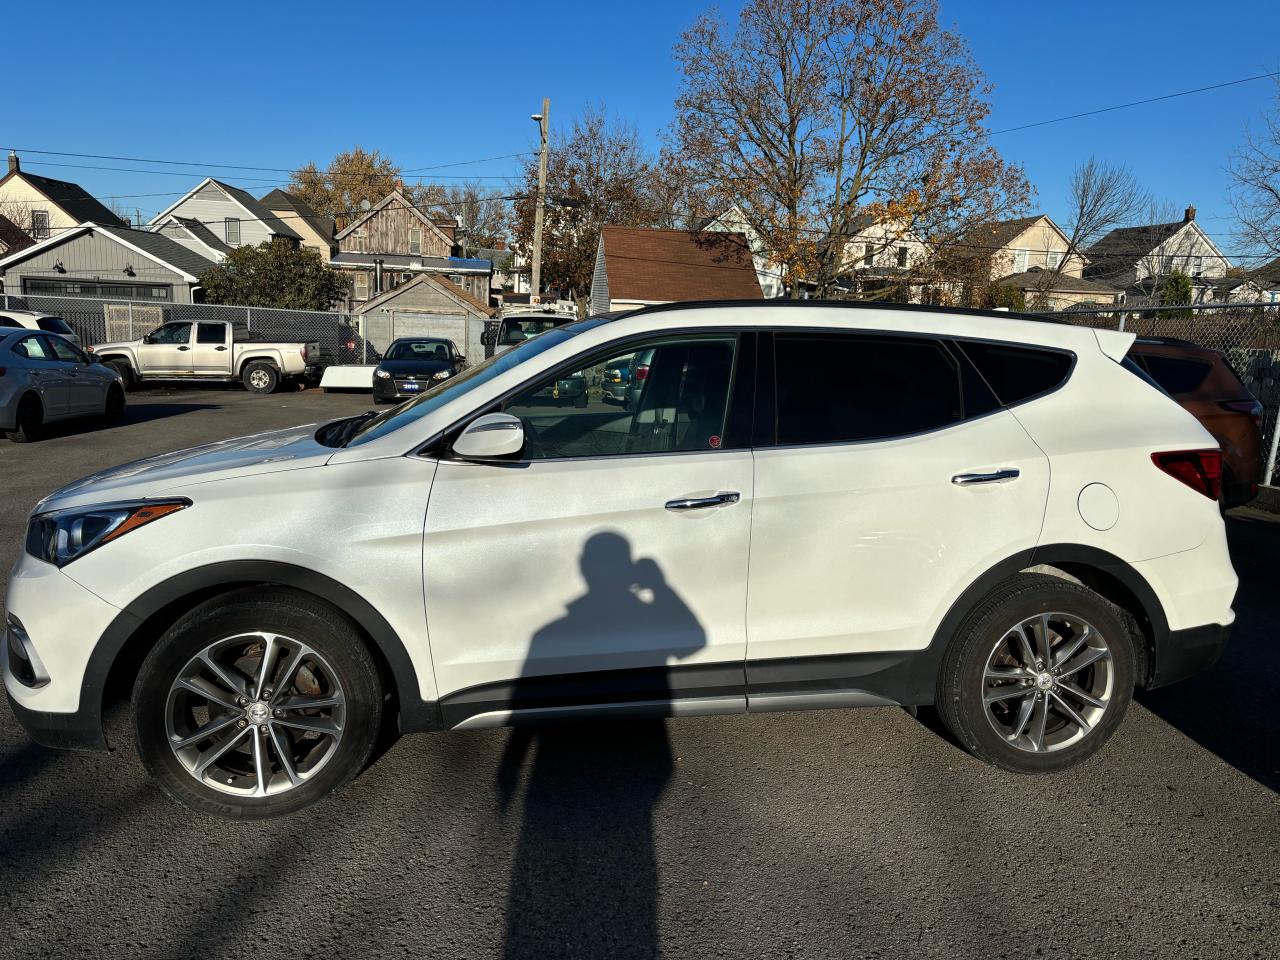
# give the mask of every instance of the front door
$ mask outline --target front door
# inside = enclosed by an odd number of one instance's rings
[[[192,353],[193,373],[198,376],[227,376],[231,368],[231,355],[229,339],[233,328],[230,324],[203,322],[196,324],[196,335],[193,345]]]
[[[562,711],[601,706],[652,712],[736,712],[745,708],[743,675],[748,544],[753,493],[752,452],[726,432],[735,380],[736,336],[670,337],[604,353],[535,383],[501,405],[525,424],[526,446],[519,463],[481,464],[443,458],[430,493],[424,543],[424,572],[428,625],[442,709],[448,725],[503,722],[515,711]],[[648,381],[633,409],[616,402],[600,388],[603,372],[642,351],[647,359]]]
[[[73,415],[95,414],[103,412],[103,393],[101,382],[92,374],[88,358],[69,342],[59,336],[49,335],[45,338],[63,370],[67,391],[67,413]]]
[[[1010,412],[1002,408],[961,354],[932,338],[838,332],[816,334],[779,332],[775,338],[776,406],[776,445],[757,449],[749,598],[749,700],[752,711],[788,705],[796,696],[831,705],[857,703],[864,690],[897,699],[873,674],[894,666],[895,659],[929,646],[936,626],[961,591],[997,563],[1036,546],[1050,483],[1048,460]]]
[[[175,322],[162,325],[146,337],[138,348],[142,363],[141,372],[145,375],[170,376],[182,376],[191,375],[193,368],[192,352],[190,342],[193,324],[188,322]]]

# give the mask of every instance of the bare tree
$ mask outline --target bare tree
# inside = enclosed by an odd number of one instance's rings
[[[1237,220],[1236,237],[1243,246],[1268,255],[1280,256],[1280,81],[1277,81],[1277,91],[1272,110],[1264,116],[1262,131],[1246,131],[1245,143],[1232,155],[1228,168],[1231,184],[1231,198]]]
[[[1115,164],[1091,156],[1073,170],[1069,187],[1069,214],[1064,225],[1068,238],[1068,250],[1054,268],[1042,271],[1037,279],[1031,302],[1032,309],[1046,309],[1049,292],[1057,287],[1062,276],[1075,265],[1082,265],[1081,251],[1115,228],[1136,223],[1153,205],[1150,195],[1126,166]]]
[[[938,26],[936,0],[750,0],[733,30],[713,15],[706,15],[684,34],[674,53],[684,75],[671,137],[691,173],[726,206],[737,203],[773,261],[782,265],[788,288],[810,283],[823,295],[846,268],[849,241],[867,221],[897,224],[899,235],[916,234],[940,243],[959,236],[969,223],[1011,215],[1024,205],[1030,189],[1020,169],[1005,163],[985,139],[989,88],[960,37]]]
[[[404,193],[413,205],[422,211],[456,220],[458,224],[456,237],[464,256],[479,248],[492,248],[505,241],[510,227],[510,216],[507,196],[501,191],[483,186],[478,179],[462,183],[442,184],[428,182],[406,185]]]

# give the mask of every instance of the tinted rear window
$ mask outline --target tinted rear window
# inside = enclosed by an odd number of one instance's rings
[[[778,441],[781,445],[863,441],[909,435],[941,427],[996,409],[996,400],[978,383],[965,384],[960,363],[940,342],[922,338],[896,338],[834,334],[798,335],[778,334],[775,341]]]
[[[37,322],[40,329],[46,331],[66,335],[73,334],[73,330],[63,319],[56,317],[40,317]]]
[[[1073,361],[1069,355],[1052,351],[990,343],[962,342],[960,346],[973,362],[1003,404],[1012,405],[1056,388],[1066,379]]]
[[[1199,389],[1209,375],[1211,368],[1210,364],[1197,360],[1143,354],[1139,354],[1138,358],[1156,382],[1172,395],[1191,393]]]
[[[0,316],[0,327],[7,327],[16,328],[22,326],[17,321],[8,317]]]

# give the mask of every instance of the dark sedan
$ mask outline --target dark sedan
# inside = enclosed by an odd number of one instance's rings
[[[465,359],[451,340],[427,337],[409,337],[398,339],[392,343],[375,369],[373,377],[373,398],[376,403],[391,402],[412,397],[461,371]]]

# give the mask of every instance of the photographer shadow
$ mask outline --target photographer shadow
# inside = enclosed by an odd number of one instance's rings
[[[657,904],[658,883],[653,826],[654,811],[673,774],[673,758],[663,716],[669,716],[671,688],[666,666],[638,673],[629,697],[643,715],[638,719],[512,729],[496,778],[502,810],[512,807],[528,760],[522,814],[507,901],[504,956],[513,958],[573,955],[625,958],[658,956]],[[647,659],[665,666],[706,646],[705,631],[692,611],[665,580],[656,562],[647,558],[633,560],[629,542],[616,533],[595,533],[585,544],[579,565],[588,590],[567,605],[565,616],[541,628],[532,639],[521,679],[516,682],[512,706],[529,709],[550,704],[545,666],[569,660],[590,648],[616,650],[613,640],[661,638],[666,645]]]

